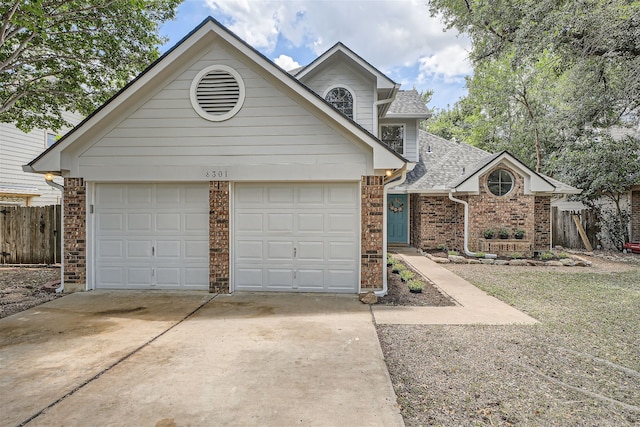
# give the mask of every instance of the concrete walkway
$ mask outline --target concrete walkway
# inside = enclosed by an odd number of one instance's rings
[[[459,305],[451,307],[400,307],[377,305],[372,306],[376,324],[439,324],[454,325],[477,324],[492,325],[531,324],[538,323],[535,319],[506,304],[498,299],[487,294],[460,277],[422,255],[415,248],[396,248],[396,252],[405,262],[431,280],[446,294],[453,298]]]
[[[187,426],[233,425],[314,426],[339,425],[377,426],[402,426],[403,422],[368,307],[360,303],[355,295],[340,296],[304,294],[251,294],[217,295],[177,292],[94,291],[74,294],[0,320],[0,425],[69,426],[92,425]]]

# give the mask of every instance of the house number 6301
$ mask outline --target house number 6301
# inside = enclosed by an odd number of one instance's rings
[[[206,171],[205,176],[208,178],[227,178],[228,176],[228,171],[226,170],[210,170]]]

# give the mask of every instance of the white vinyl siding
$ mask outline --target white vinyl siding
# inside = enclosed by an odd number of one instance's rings
[[[359,187],[357,183],[303,183],[253,184],[235,184],[234,191],[234,291],[276,291],[357,293],[359,288]]]
[[[1,123],[0,128],[0,185],[30,187],[36,188],[41,196],[35,196],[30,199],[30,206],[43,206],[60,203],[61,191],[52,188],[45,183],[44,175],[23,172],[22,166],[29,163],[42,153],[46,149],[47,133],[52,133],[41,129],[35,129],[28,133],[21,131],[12,124]],[[79,123],[81,116],[66,112],[63,117],[73,124]],[[56,178],[55,182],[62,184],[62,178]],[[66,130],[56,133],[61,136]]]
[[[291,179],[294,172],[286,172],[295,165],[302,165],[302,175],[313,173],[319,175],[332,166],[351,173],[353,178],[372,173],[371,149],[360,142],[349,139],[301,106],[299,101],[285,86],[267,80],[255,70],[232,56],[221,43],[212,43],[210,50],[123,120],[94,144],[78,154],[79,173],[87,179],[125,179],[125,173],[140,173],[139,179],[151,179],[146,174],[158,173],[157,168],[163,168],[163,173],[170,179],[199,179],[198,170],[208,166],[223,167],[235,167],[241,172],[263,170],[262,179],[268,179],[275,173],[285,174]],[[210,64],[225,64],[238,72],[244,81],[246,96],[243,106],[235,116],[223,122],[210,122],[198,116],[191,105],[189,91],[193,78]],[[75,154],[69,151],[66,155],[70,160]],[[231,180],[243,179],[236,174]]]
[[[350,88],[353,92],[355,103],[354,121],[374,135],[374,98],[376,89],[375,86],[376,80],[372,77],[366,78],[361,74],[356,72],[352,69],[344,64],[332,62],[331,66],[321,66],[310,75],[303,77],[302,82],[322,97],[328,88],[341,86]]]

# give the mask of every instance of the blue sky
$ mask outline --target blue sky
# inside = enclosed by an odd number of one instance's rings
[[[444,32],[440,19],[431,17],[425,0],[185,0],[180,6],[175,20],[164,24],[159,32],[170,39],[163,48],[163,52],[177,42],[208,16],[212,16],[283,68],[288,69],[307,64],[338,41],[342,42],[406,89],[433,89],[435,93],[429,107],[444,108],[453,103],[466,93],[463,80],[472,70],[467,58],[470,41],[452,30]]]

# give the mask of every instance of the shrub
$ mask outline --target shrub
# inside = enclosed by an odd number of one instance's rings
[[[487,255],[483,252],[476,252],[475,255],[476,258],[485,258],[485,255]]]
[[[541,260],[545,261],[552,260],[554,257],[553,253],[549,252],[544,252],[539,255],[539,256]]]
[[[446,244],[441,244],[443,243],[439,244],[436,247],[438,250],[447,251],[448,249]]]
[[[402,271],[406,270],[406,268],[402,263],[398,262],[398,263],[393,264],[392,268],[392,272],[395,273],[399,274]]]
[[[387,265],[389,266],[393,265],[398,262],[391,254],[387,253]]]
[[[514,237],[518,239],[522,239],[524,237],[525,233],[525,231],[520,229],[515,229],[513,233]]]
[[[413,291],[421,291],[425,288],[425,283],[422,281],[418,279],[411,279],[413,280],[409,280],[407,284],[409,289]]]
[[[509,231],[505,228],[500,228],[498,231],[498,235],[502,238],[508,237],[509,235]]]
[[[483,234],[486,239],[491,239],[494,237],[495,233],[493,229],[488,229],[484,231]]]
[[[510,257],[513,259],[519,259],[523,258],[523,254],[519,252],[514,252],[510,254]]]
[[[409,280],[414,278],[415,274],[412,271],[408,270],[402,270],[404,271],[400,271],[399,275],[401,280],[405,282],[409,281]]]
[[[459,255],[459,252],[454,250],[450,250],[449,252],[448,250],[448,255],[457,256]]]
[[[564,252],[561,252],[557,254],[557,257],[560,259],[565,259],[569,258],[569,254]]]

